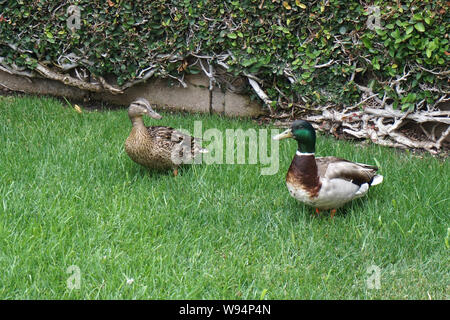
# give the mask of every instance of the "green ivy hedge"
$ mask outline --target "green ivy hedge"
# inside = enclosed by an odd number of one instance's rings
[[[298,1],[264,0],[224,1],[204,0],[84,1],[0,1],[0,57],[4,58],[2,63],[31,69],[39,62],[51,66],[59,64],[62,56],[72,53],[84,59],[77,61],[95,75],[115,75],[119,85],[134,79],[149,66],[156,66],[155,76],[164,77],[199,72],[200,68],[188,64],[190,54],[215,57],[228,52],[230,56],[225,62],[230,67],[228,71],[237,75],[251,74],[261,80],[261,87],[274,103],[285,107],[297,103],[321,103],[328,102],[350,104],[361,101],[361,86],[369,88],[381,98],[389,97],[397,108],[412,108],[424,99],[429,105],[449,92],[448,72],[449,56],[449,43],[448,34],[450,17],[448,1],[433,0],[372,1],[336,0]],[[70,5],[77,5],[81,11],[81,28],[69,30],[67,23],[70,14],[66,11]],[[164,55],[183,57],[182,59],[164,59]],[[371,11],[370,6],[379,7],[379,14]],[[368,27],[379,22],[381,29]]]

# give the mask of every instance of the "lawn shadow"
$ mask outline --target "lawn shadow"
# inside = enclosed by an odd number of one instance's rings
[[[151,179],[159,179],[165,177],[171,177],[176,178],[176,177],[185,175],[192,170],[191,166],[186,165],[178,167],[178,171],[177,176],[174,176],[174,172],[173,169],[150,169],[143,166],[139,165],[133,163],[132,165],[125,167],[125,171],[131,176],[139,176],[143,178],[147,177]]]
[[[337,209],[337,211],[335,215],[335,217],[340,217],[338,216],[344,217],[353,212],[363,212],[368,207],[367,205],[369,200],[366,195],[365,197],[361,198],[355,199],[349,202],[342,207]]]
[[[128,173],[130,177],[137,176],[141,177],[142,178],[158,179],[162,178],[166,176],[173,176],[173,171],[171,170],[155,170],[144,167],[133,163],[133,165],[127,166],[124,171],[128,172]]]
[[[301,218],[302,215],[305,218],[310,222],[316,219],[330,219],[331,214],[331,210],[320,210],[320,214],[317,214],[315,208],[304,204],[291,197],[288,201],[292,201],[288,204],[293,206],[291,207],[293,214],[291,215],[293,219]],[[364,211],[368,207],[367,204],[368,199],[365,196],[364,198],[356,199],[346,204],[342,207],[338,208],[333,218],[343,218],[352,213],[353,212]]]

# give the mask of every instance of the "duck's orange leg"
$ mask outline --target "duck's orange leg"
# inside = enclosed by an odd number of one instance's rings
[[[176,167],[173,171],[173,175],[174,177],[178,175],[178,170]]]
[[[318,217],[320,213],[320,210],[317,208],[316,207],[315,211],[317,215]]]
[[[330,214],[331,219],[333,219],[335,214],[337,210],[336,209],[332,209],[331,212],[331,216]]]

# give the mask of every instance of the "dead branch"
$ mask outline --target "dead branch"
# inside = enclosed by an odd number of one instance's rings
[[[102,77],[98,77],[100,84],[93,83],[84,81],[74,78],[67,74],[62,74],[55,72],[51,70],[45,66],[39,63],[37,63],[35,70],[39,73],[46,78],[62,82],[67,85],[80,88],[80,89],[95,92],[101,92],[106,90],[114,94],[123,93],[120,89],[117,89],[107,83]]]
[[[248,79],[249,83],[259,98],[261,98],[267,106],[272,114],[273,112],[272,108],[271,107],[272,102],[267,95],[260,87],[258,83],[254,80],[252,78],[248,77]]]
[[[426,111],[414,112],[410,111],[404,112],[392,109],[389,105],[384,108],[367,107],[360,111],[353,111],[352,107],[342,108],[342,110],[330,109],[324,106],[306,110],[308,114],[303,117],[309,121],[313,122],[319,130],[335,133],[336,127],[341,127],[343,133],[358,139],[369,139],[373,142],[380,145],[399,148],[414,148],[423,149],[435,154],[442,148],[442,144],[450,136],[450,111]],[[411,138],[399,130],[406,124],[406,121],[420,125],[423,123],[434,123],[432,129],[432,133],[424,132],[427,139],[418,140]],[[439,124],[448,126],[438,139],[436,138],[435,129]]]

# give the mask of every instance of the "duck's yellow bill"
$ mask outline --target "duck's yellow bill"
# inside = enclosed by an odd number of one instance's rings
[[[287,130],[277,135],[272,138],[274,140],[280,140],[288,138],[292,138],[293,136],[292,131],[291,129],[287,129]]]

